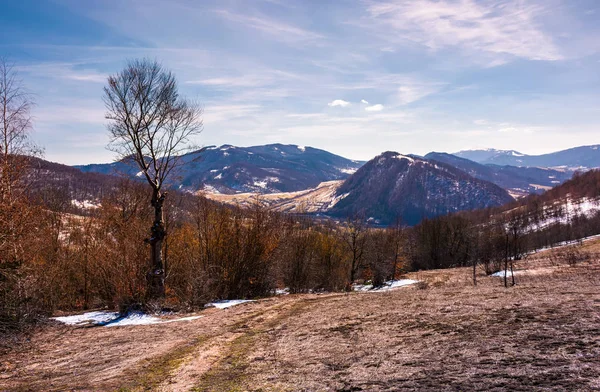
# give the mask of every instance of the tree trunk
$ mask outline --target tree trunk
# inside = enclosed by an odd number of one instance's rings
[[[158,190],[154,190],[151,203],[155,211],[154,223],[151,229],[151,236],[147,241],[151,247],[150,269],[147,275],[147,297],[150,299],[157,299],[164,298],[165,294],[165,283],[164,285],[165,274],[162,256],[162,245],[166,233],[163,220],[163,205],[166,194],[161,194]]]
[[[507,278],[508,263],[509,253],[509,236],[510,235],[506,234],[506,239],[505,254],[504,273],[504,284],[505,288],[508,287]]]

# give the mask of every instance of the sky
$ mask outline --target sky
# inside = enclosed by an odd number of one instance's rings
[[[35,101],[33,139],[45,149],[45,159],[68,164],[111,162],[116,156],[106,148],[108,141],[102,91],[108,76],[121,70],[129,59],[144,57],[157,60],[175,73],[182,94],[202,104],[204,130],[194,142],[202,146],[227,144],[246,146],[273,143],[306,145],[321,148],[349,158],[367,160],[388,149],[406,154],[425,154],[430,151],[454,152],[474,148],[514,149],[527,154],[540,154],[577,146],[600,143],[600,3],[596,0],[499,0],[487,1],[465,0],[169,0],[0,0],[0,55],[12,62]]]

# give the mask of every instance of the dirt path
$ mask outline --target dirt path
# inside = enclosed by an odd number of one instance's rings
[[[205,316],[196,320],[165,324],[109,328],[101,327],[71,327],[58,325],[48,328],[34,336],[33,340],[19,351],[11,354],[1,360],[0,390],[39,391],[110,391],[114,390],[131,391],[143,390],[186,391],[195,387],[202,388],[201,379],[218,386],[222,381],[214,365],[223,365],[247,338],[287,317],[291,309],[296,309],[314,301],[314,296],[284,296],[241,305],[225,310],[212,309],[201,313]],[[317,296],[322,300],[328,296]]]
[[[166,379],[156,389],[163,391],[215,390],[220,390],[238,383],[243,376],[243,369],[247,366],[242,362],[255,341],[256,335],[262,333],[278,323],[294,314],[298,309],[305,308],[316,299],[301,297],[290,297],[277,301],[268,307],[260,308],[255,312],[243,317],[228,328],[223,334],[211,338],[204,344],[200,345],[183,360],[181,366],[173,370]]]

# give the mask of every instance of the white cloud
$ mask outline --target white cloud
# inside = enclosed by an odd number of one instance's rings
[[[366,111],[373,112],[378,112],[383,110],[384,106],[381,104],[374,104],[376,105],[369,106],[365,108]]]
[[[361,103],[369,105],[368,104],[370,103],[364,99],[363,100],[362,98]]]
[[[337,99],[333,101],[329,103],[328,102],[328,106],[333,107],[339,106],[342,107],[346,107],[351,105],[351,103],[340,99]]]
[[[416,42],[426,46],[433,50],[438,50],[448,47],[458,47],[467,52],[485,53],[503,57],[518,57],[533,60],[559,60],[563,57],[549,35],[542,30],[535,19],[546,11],[540,5],[532,5],[522,0],[486,1],[464,0],[424,0],[418,1],[401,0],[386,2],[371,2],[367,9],[374,23],[385,27],[379,30],[390,40],[396,43]],[[493,59],[491,65],[497,65],[503,62]]]

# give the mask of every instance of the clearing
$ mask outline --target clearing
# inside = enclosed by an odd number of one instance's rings
[[[579,246],[579,252],[589,257],[570,267],[558,254],[568,248],[542,252],[517,263],[516,286],[505,289],[501,278],[484,276],[480,270],[477,287],[472,286],[470,268],[411,273],[405,277],[425,282],[376,293],[285,295],[242,304],[225,309],[212,308],[201,312],[203,317],[179,322],[125,326],[112,328],[51,325],[34,334],[30,342],[0,359],[0,390],[24,391],[309,391],[486,390],[600,390],[600,241],[594,240]]]

